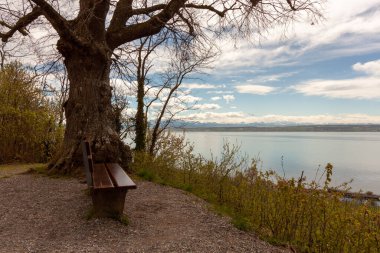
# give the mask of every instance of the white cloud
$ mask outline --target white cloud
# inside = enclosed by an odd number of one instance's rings
[[[313,61],[319,61],[325,59],[329,59],[337,57],[374,52],[380,50],[380,37],[377,32],[380,28],[379,16],[380,14],[380,0],[374,0],[353,1],[341,0],[335,0],[326,2],[326,7],[323,11],[326,18],[320,23],[312,26],[306,23],[297,23],[294,27],[293,33],[289,35],[290,43],[295,46],[295,56],[301,56],[307,53],[313,52],[319,55],[317,56],[309,57],[308,60]],[[304,61],[299,62],[304,64]]]
[[[197,104],[193,106],[193,109],[202,110],[214,110],[222,108],[219,106],[221,105],[215,104]]]
[[[263,83],[268,82],[279,81],[283,79],[283,78],[290,77],[296,74],[298,72],[285,72],[287,73],[283,73],[268,75],[260,75],[256,77],[253,79],[247,80],[247,82],[254,83]]]
[[[304,84],[292,86],[291,88],[300,93],[310,96],[322,96],[332,98],[357,99],[380,99],[380,78],[367,77],[369,78],[360,78],[341,80],[315,80],[309,81]]]
[[[223,98],[226,102],[226,103],[230,103],[231,101],[235,100],[235,99],[234,95],[224,95],[222,96]]]
[[[150,109],[157,110],[161,109],[163,105],[163,103],[161,102],[154,102],[150,105]]]
[[[184,83],[186,84],[182,84],[181,87],[184,88],[192,90],[193,89],[215,89],[220,87],[215,85],[209,84],[205,84],[189,83]]]
[[[168,102],[164,116],[165,119],[170,118],[172,114],[176,114],[182,111],[187,111],[191,109],[208,110],[220,109],[219,105],[213,104],[203,104],[199,105],[195,104],[203,99],[202,98],[189,95],[180,95],[175,97],[171,97],[170,101]],[[161,100],[153,102],[150,106],[149,114],[148,117],[155,118],[162,109],[165,103],[167,98]]]
[[[380,0],[346,1],[348,0],[332,0],[325,3],[322,12],[326,19],[313,25],[309,22],[302,21],[291,24],[285,32],[283,26],[277,26],[270,29],[260,41],[259,45],[246,40],[230,41],[223,40],[219,42],[222,50],[222,54],[215,64],[214,72],[220,75],[225,75],[229,76],[238,74],[237,72],[249,70],[257,68],[268,68],[268,67],[309,63],[338,57],[372,53],[380,50],[380,11]]]
[[[223,113],[209,112],[203,112],[199,113],[196,113],[184,116],[181,118],[188,121],[206,123],[220,123],[233,124],[244,123],[249,124],[260,123],[305,124],[380,124],[380,115],[354,114],[328,115],[330,114],[312,115],[303,116],[281,115],[274,115],[254,116],[241,112],[227,112]]]
[[[320,96],[332,98],[353,99],[380,99],[380,60],[376,61],[371,61],[363,64],[359,63],[354,64],[352,68],[357,71],[360,71],[369,74],[368,76],[349,79],[335,80],[312,80],[296,85],[289,87],[299,93],[309,96]]]
[[[202,99],[201,97],[197,97],[190,95],[181,95],[176,98],[171,99],[174,101],[174,100],[178,100],[178,102],[181,102],[189,104],[189,103],[193,103],[201,101]]]
[[[259,95],[265,95],[270,93],[276,90],[278,88],[268,86],[258,85],[239,85],[235,87],[237,91],[237,92],[242,93],[254,94]]]
[[[213,101],[217,101],[221,99],[221,97],[217,96],[213,97],[211,97],[212,102]]]
[[[134,117],[136,115],[137,109],[128,107],[127,109],[123,111],[126,116],[129,117]]]
[[[264,42],[262,46],[258,46],[246,41],[239,41],[237,48],[233,40],[229,42],[224,42],[220,46],[223,52],[219,58],[215,62],[215,69],[211,72],[223,75],[233,76],[238,75],[242,72],[246,74],[247,70],[255,73],[258,70],[250,70],[255,67],[264,67],[288,64],[293,61],[292,59],[295,50],[289,47],[291,46],[286,44],[273,46],[269,41]]]
[[[185,120],[190,121],[205,123],[239,123],[243,122],[241,120],[246,116],[244,113],[240,112],[229,112],[223,113],[207,112],[204,112],[200,113],[196,113],[180,117]]]
[[[361,64],[360,62],[355,64],[351,67],[356,71],[360,71],[371,75],[379,76],[380,74],[380,60],[375,60],[377,61],[372,61]]]
[[[117,92],[122,93],[122,94],[127,96],[131,96],[135,97],[137,92],[137,90],[135,86],[135,84],[128,82],[128,81],[117,78],[111,78],[110,81],[111,85]]]
[[[231,94],[234,92],[232,91],[228,91],[230,90],[225,91],[223,90],[220,90],[216,91],[207,91],[207,94]]]

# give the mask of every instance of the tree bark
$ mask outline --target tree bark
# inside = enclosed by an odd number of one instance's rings
[[[136,122],[135,129],[135,141],[136,145],[135,150],[138,151],[144,151],[146,148],[146,129],[147,127],[145,123],[144,106],[144,87],[145,82],[144,78],[139,77],[138,81],[137,102]]]
[[[111,99],[112,95],[109,76],[111,61],[110,57],[106,57],[89,52],[76,50],[71,49],[70,53],[68,51],[62,50],[66,53],[64,63],[66,67],[70,84],[69,97],[64,105],[66,120],[66,129],[62,149],[58,157],[52,160],[49,166],[51,170],[66,174],[74,172],[77,167],[81,167],[83,163],[82,158],[82,152],[80,144],[83,139],[89,140],[92,146],[92,150],[94,155],[94,161],[111,162],[118,162],[125,163],[119,159],[122,157],[129,157],[128,152],[129,148],[121,142],[116,130]]]

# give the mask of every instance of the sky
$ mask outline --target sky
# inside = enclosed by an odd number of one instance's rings
[[[267,32],[258,42],[238,41],[223,41],[218,43],[222,53],[213,64],[213,68],[197,79],[186,81],[183,87],[190,92],[198,110],[183,113],[181,119],[205,123],[252,124],[262,123],[279,124],[380,124],[380,0],[329,0],[324,6],[324,20],[313,24],[306,22],[295,23],[286,30],[277,26]]]
[[[205,75],[194,75],[183,83],[179,99],[195,104],[193,109],[179,114],[177,118],[187,121],[204,123],[255,124],[263,123],[276,124],[380,124],[380,0],[326,0],[322,12],[325,18],[318,22],[301,20],[287,27],[273,27],[260,37],[254,36],[253,42],[246,39],[216,41],[221,53],[210,66]],[[51,28],[45,28],[38,25],[31,28],[31,36],[27,37],[35,44],[41,45],[39,54],[43,55],[55,49],[57,36],[51,37]],[[128,97],[130,104],[129,113],[131,117],[135,112],[135,93]],[[23,62],[28,62],[20,47],[15,47],[15,53],[20,55]],[[170,104],[177,106],[180,100],[174,99]],[[153,103],[152,108],[159,108],[162,103]],[[36,63],[35,58],[30,58],[29,63]],[[114,79],[115,84],[121,80]]]

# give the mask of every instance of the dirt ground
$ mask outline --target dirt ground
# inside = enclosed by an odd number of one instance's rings
[[[34,174],[8,175],[0,178],[0,252],[150,252],[287,252],[284,249],[272,246],[256,238],[253,234],[240,231],[231,225],[228,218],[220,216],[210,211],[208,204],[194,196],[180,190],[147,182],[137,182],[138,189],[129,191],[127,195],[124,213],[128,216],[129,226],[114,220],[105,218],[88,220],[86,217],[92,205],[90,197],[85,194],[87,186],[74,179],[56,179]]]

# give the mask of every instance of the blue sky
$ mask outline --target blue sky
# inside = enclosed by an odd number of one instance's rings
[[[295,23],[284,33],[283,27],[274,27],[257,43],[243,40],[236,43],[227,41],[218,44],[223,52],[209,72],[197,80],[190,80],[184,85],[197,100],[199,110],[185,113],[182,119],[200,122],[235,123],[302,123],[306,124],[363,123],[380,123],[380,0],[365,0],[361,1],[349,0],[335,0],[326,2],[324,12],[325,20],[313,25],[306,22]]]

